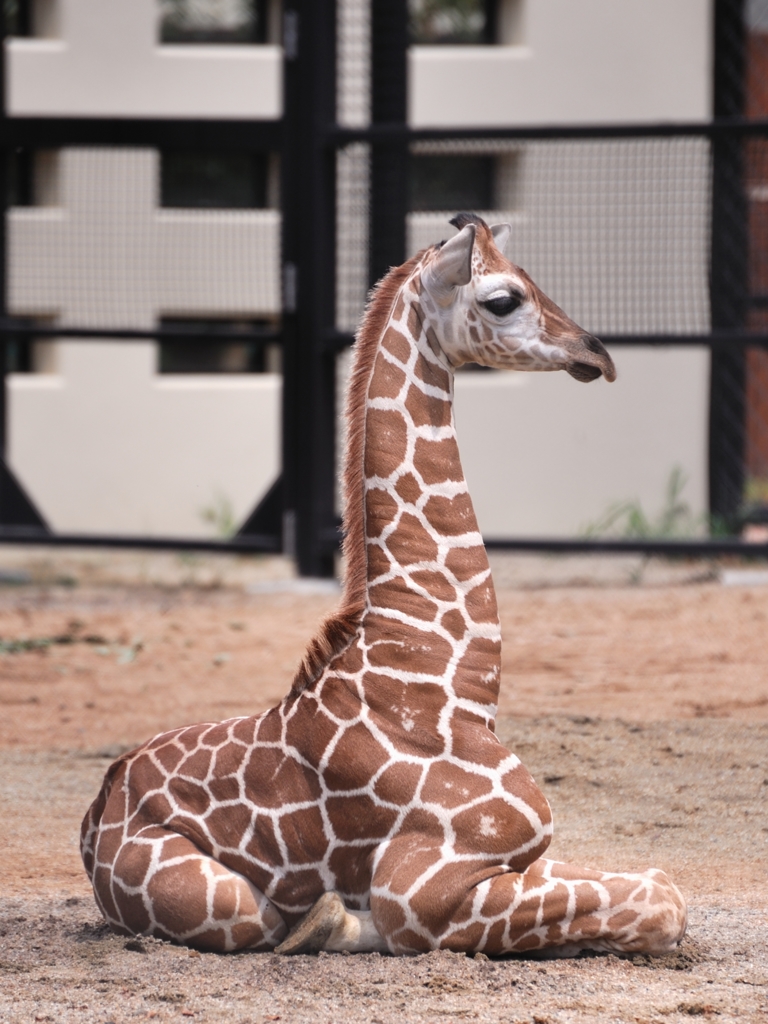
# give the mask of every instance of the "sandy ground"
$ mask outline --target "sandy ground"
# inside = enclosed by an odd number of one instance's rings
[[[290,568],[278,559],[203,559],[0,551],[0,670],[0,807],[3,891],[0,897],[0,1021],[164,1021],[300,1022],[599,1021],[768,1021],[768,586],[722,586],[718,568],[702,564],[499,558],[494,561],[505,642],[499,734],[519,753],[550,798],[556,819],[551,855],[612,870],[659,866],[671,873],[690,901],[690,931],[678,953],[666,958],[583,957],[573,961],[485,960],[439,953],[413,958],[325,956],[281,959],[273,955],[204,956],[152,940],[129,941],[111,935],[102,927],[78,859],[78,824],[112,756],[159,730],[191,721],[257,712],[281,697],[314,625],[335,605],[336,593],[292,582]]]

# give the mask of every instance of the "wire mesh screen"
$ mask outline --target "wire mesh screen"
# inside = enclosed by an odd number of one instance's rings
[[[488,185],[465,198],[490,200],[493,205],[477,211],[491,221],[507,221],[513,226],[506,254],[525,269],[561,305],[585,327],[593,332],[615,334],[700,333],[709,330],[708,264],[709,260],[710,160],[708,141],[694,138],[486,143],[488,142],[424,144],[415,146],[411,162],[417,173],[420,161],[444,158],[446,165],[468,162],[475,184],[480,176],[479,157],[486,161]],[[447,236],[446,219],[455,213],[462,189],[453,186],[453,209],[412,212],[409,216],[409,248],[414,251]],[[440,197],[440,181],[432,189],[433,205]]]
[[[52,317],[57,325],[91,328],[152,328],[163,316],[272,317],[279,313],[279,211],[269,207],[272,170],[267,159],[251,166],[249,158],[192,154],[183,162],[151,150],[103,147],[65,149],[38,155],[31,168],[35,179],[32,204],[10,209],[10,310],[14,315]]]

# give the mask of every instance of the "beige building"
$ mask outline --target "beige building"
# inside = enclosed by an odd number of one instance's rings
[[[259,372],[190,372],[152,342],[66,341],[36,342],[29,371],[10,375],[10,464],[53,528],[60,531],[200,535],[216,529],[209,519],[243,519],[279,473],[280,374],[274,357],[248,367],[234,352],[228,368]],[[184,168],[169,168],[156,150],[70,149],[34,155],[30,197],[10,214],[10,311],[64,326],[150,328],[167,321],[271,323],[279,316],[279,214],[273,161],[263,165],[257,195],[238,194],[237,206],[184,207]],[[661,504],[668,476],[678,466],[689,478],[685,496],[697,512],[706,506],[708,353],[674,348],[616,350],[619,382],[584,387],[562,374],[461,373],[457,378],[457,414],[464,461],[482,527],[487,535],[572,535],[618,499],[638,498],[650,512]],[[525,266],[566,310],[594,333],[707,331],[706,263],[709,154],[700,140],[628,142],[529,142],[473,148],[489,169],[487,217],[513,223],[508,255]],[[494,45],[416,45],[409,52],[409,119],[414,126],[706,121],[711,113],[710,1],[699,0],[504,0]],[[219,41],[171,41],[160,0],[37,0],[32,35],[7,42],[9,114],[147,117],[274,118],[281,114],[280,13],[275,3],[264,5],[261,41],[237,41],[237,0],[206,0],[224,27]],[[364,301],[364,225],[357,223],[355,202],[365,182],[363,158],[353,150],[343,159],[339,233],[344,283],[337,302],[340,327],[353,325]],[[356,124],[365,118],[366,0],[340,0],[341,121]],[[409,246],[414,249],[448,234],[446,212],[430,208],[409,215]],[[458,153],[445,145],[415,158]],[[166,194],[176,172],[176,199]]]

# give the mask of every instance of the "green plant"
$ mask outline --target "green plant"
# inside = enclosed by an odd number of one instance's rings
[[[587,525],[583,532],[586,537],[593,537],[611,535],[628,539],[685,537],[700,533],[703,526],[714,527],[715,523],[710,523],[708,517],[694,514],[682,495],[688,480],[680,467],[675,467],[671,472],[666,486],[663,505],[657,516],[653,517],[647,514],[638,500],[629,500],[613,503],[599,519]]]
[[[200,516],[203,521],[213,526],[217,536],[224,539],[230,537],[235,533],[237,524],[235,520],[233,507],[229,498],[221,493],[217,493],[210,505],[206,506],[200,510]]]

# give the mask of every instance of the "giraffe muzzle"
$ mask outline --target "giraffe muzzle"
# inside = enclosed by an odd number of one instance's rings
[[[566,371],[575,379],[582,382],[590,382],[602,376],[609,382],[615,381],[617,375],[614,363],[602,342],[590,334],[583,334],[570,349],[572,359],[567,362],[565,366]]]

